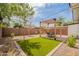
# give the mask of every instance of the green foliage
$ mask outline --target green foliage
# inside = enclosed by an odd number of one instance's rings
[[[0,3],[0,22],[4,22],[2,21],[5,17],[6,18],[10,20],[11,20],[11,17],[14,16],[19,16],[21,19],[26,20],[28,18],[33,16],[34,15],[34,11],[32,6],[30,4],[26,3],[7,3],[3,4],[5,3]]]
[[[21,28],[23,26],[21,24],[15,23],[14,28]]]
[[[62,25],[66,26],[69,25],[74,24],[72,20],[68,20]]]
[[[23,18],[30,16],[32,16],[34,14],[34,10],[33,9],[30,5],[26,3],[27,4],[21,3],[12,3],[14,4],[10,3],[9,4],[7,3],[3,4],[2,2],[0,5],[0,17],[1,15],[4,19],[7,15],[7,17],[15,16],[19,16]]]
[[[0,28],[4,27],[3,26],[1,22],[0,24]]]
[[[17,42],[26,54],[30,55],[39,56],[45,56],[46,55],[53,49],[60,43],[59,41],[51,40],[47,39],[49,38],[41,37],[37,37],[35,38],[30,38],[27,40],[17,41]]]
[[[5,24],[1,23],[0,24],[0,28],[6,28],[7,26]]]
[[[31,53],[31,49],[39,49],[40,47],[40,46],[39,42],[30,42],[29,40],[25,40],[23,41],[18,41],[18,42],[24,51],[27,52],[28,55],[34,55]]]
[[[14,37],[15,35],[15,33],[11,33],[11,37]]]
[[[65,20],[64,22],[64,18],[65,17],[61,16],[57,18],[59,19],[55,21],[59,22],[55,25],[58,26],[62,26],[60,25],[64,24]]]
[[[73,36],[69,36],[67,42],[68,46],[73,47],[75,46],[76,42],[76,38]]]

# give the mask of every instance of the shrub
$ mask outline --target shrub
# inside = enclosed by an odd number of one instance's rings
[[[69,36],[67,42],[68,46],[73,47],[75,46],[76,42],[76,38],[73,36]]]
[[[16,35],[13,33],[11,33],[11,37],[14,37]]]
[[[0,28],[6,28],[7,26],[2,23],[0,23]]]

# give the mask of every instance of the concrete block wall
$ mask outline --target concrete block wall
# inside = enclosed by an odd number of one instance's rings
[[[77,36],[79,37],[79,24],[72,24],[74,25],[69,25],[68,28],[68,36],[72,35]]]

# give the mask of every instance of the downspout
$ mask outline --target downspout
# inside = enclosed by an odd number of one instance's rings
[[[71,6],[71,3],[69,3],[69,7],[70,7],[72,14],[72,18],[74,24],[74,14],[73,10]]]

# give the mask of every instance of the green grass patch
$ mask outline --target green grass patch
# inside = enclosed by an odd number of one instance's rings
[[[61,42],[54,40],[49,40],[51,39],[40,37],[36,37],[38,38],[30,38],[29,40],[17,41],[17,42],[26,54],[33,56],[45,56],[46,55],[60,43]]]

